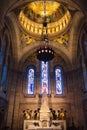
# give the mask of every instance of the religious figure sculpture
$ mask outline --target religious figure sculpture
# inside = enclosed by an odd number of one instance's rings
[[[50,118],[50,113],[48,101],[47,93],[43,93],[42,98],[41,104],[40,115],[40,121],[43,122],[45,121],[45,125],[47,122],[47,126],[49,126]]]

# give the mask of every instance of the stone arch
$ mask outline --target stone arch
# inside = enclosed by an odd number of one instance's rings
[[[87,57],[86,59],[87,55],[87,20],[86,20],[83,25],[81,31],[81,33],[79,35],[80,39],[79,40],[79,46],[80,54],[80,58],[83,57],[84,62],[87,67]]]
[[[10,14],[6,16],[6,25],[9,31],[10,36],[11,40],[11,45],[13,58],[17,63],[18,61],[18,59],[20,55],[20,37],[19,39],[20,34],[17,24],[16,19],[15,21],[16,17],[14,13],[10,13]]]
[[[72,23],[72,26],[70,32],[70,47],[69,45],[70,48],[72,60],[73,66],[77,61],[77,55],[78,43],[79,35],[81,31],[84,21],[84,16],[82,12],[77,12],[74,16]]]
[[[24,69],[21,67],[23,67],[26,61],[27,58],[28,60],[29,55],[31,58],[31,55],[32,57],[33,55],[36,60],[34,60],[37,64],[36,53],[36,51],[39,46],[39,44],[36,46],[32,46],[30,50],[29,49],[29,53],[27,52],[21,57],[18,67],[20,69]],[[69,69],[70,66],[70,69],[72,65],[70,60],[68,56],[61,50],[57,49],[59,48],[54,48],[55,50],[56,56],[60,57],[61,55],[61,57],[64,61]],[[32,51],[33,49],[33,53]]]

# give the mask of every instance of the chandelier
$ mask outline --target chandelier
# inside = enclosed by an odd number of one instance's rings
[[[46,63],[48,61],[52,60],[54,57],[54,53],[53,49],[49,46],[49,41],[47,32],[47,28],[46,15],[46,1],[44,1],[44,20],[43,25],[42,38],[41,42],[43,42],[43,44],[37,51],[37,59],[40,61],[44,61]],[[45,29],[45,34],[44,32]]]
[[[53,49],[48,46],[42,46],[44,47],[40,47],[37,51],[37,58],[38,60],[46,62],[52,60],[54,57],[54,51],[52,50]]]

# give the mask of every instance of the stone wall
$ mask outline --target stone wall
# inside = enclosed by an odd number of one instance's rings
[[[7,89],[8,93],[7,95],[9,103],[8,107],[8,111],[7,122],[6,126],[10,126],[8,127],[12,130],[22,130],[23,126],[23,110],[28,109],[33,110],[37,110],[35,109],[40,108],[41,102],[41,96],[39,93],[40,87],[39,82],[39,78],[37,75],[35,81],[36,83],[35,88],[35,92],[34,96],[30,97],[31,96],[26,96],[25,89],[26,91],[26,82],[25,73],[12,71],[9,71],[8,75],[7,84]],[[82,93],[83,83],[82,74],[80,70],[79,69],[77,70],[72,70],[74,71],[64,73],[64,78],[63,76],[64,82],[64,95],[62,96],[56,96],[55,93],[55,88],[54,83],[50,84],[51,92],[52,92],[49,96],[48,94],[50,108],[52,108],[55,110],[59,110],[62,108],[67,111],[67,126],[71,126],[72,124],[72,119],[77,127],[79,124],[79,126],[84,125],[85,127],[84,121],[85,123],[84,118],[83,108],[82,101],[83,103],[82,97]],[[52,80],[53,82],[53,79]]]

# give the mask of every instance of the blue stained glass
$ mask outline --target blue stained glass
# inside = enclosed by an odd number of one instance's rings
[[[46,62],[46,63],[42,61],[41,64],[41,94],[46,93],[48,94],[48,62]]]
[[[56,68],[55,70],[55,74],[56,84],[56,94],[60,94],[59,95],[63,93],[62,88],[62,72],[60,68]]]
[[[28,74],[28,92],[27,90],[28,94],[34,94],[34,69],[29,69]]]
[[[6,83],[7,71],[7,65],[5,65],[3,70],[2,81],[2,88],[4,91]]]

